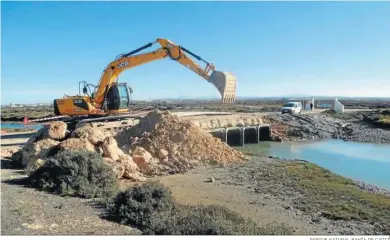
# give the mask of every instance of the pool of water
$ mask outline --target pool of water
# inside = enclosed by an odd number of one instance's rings
[[[12,123],[2,122],[1,125],[1,129],[6,131],[8,129],[21,129],[25,128],[30,129],[35,129],[37,130],[41,128],[43,126],[41,125],[25,125],[22,123]]]
[[[328,169],[333,172],[352,179],[359,180],[390,190],[390,144],[384,144],[359,143],[349,142],[345,142],[341,140],[327,140],[316,142],[284,142],[280,143],[276,142],[262,142],[258,144],[247,144],[243,147],[235,147],[239,150],[251,151],[256,155],[267,155],[289,159],[299,159],[311,162]]]

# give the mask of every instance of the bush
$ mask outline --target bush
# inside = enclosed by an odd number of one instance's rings
[[[128,224],[141,230],[144,235],[246,235],[291,234],[292,230],[283,225],[270,224],[263,228],[257,226],[253,221],[243,218],[238,214],[224,207],[215,205],[207,206],[190,206],[180,205],[175,202],[169,190],[161,184],[153,183],[147,183],[143,185],[120,193],[107,205],[108,210],[111,215],[116,217],[116,220],[124,224]]]
[[[123,224],[129,224],[142,230],[151,224],[151,219],[157,215],[164,212],[171,212],[174,205],[173,198],[168,188],[164,187],[162,184],[151,182],[153,183],[146,183],[141,186],[130,188],[117,194],[115,198],[107,202],[106,206],[110,215]]]
[[[29,185],[38,189],[62,195],[85,197],[88,198],[108,196],[116,192],[118,188],[117,178],[111,168],[105,164],[103,159],[99,154],[83,150],[75,151],[69,151],[61,151],[52,157],[48,158],[45,164],[40,168],[31,174],[28,178]]]
[[[169,215],[164,215],[153,219],[149,228],[144,231],[143,234],[152,235],[152,234],[161,235],[257,235],[262,234],[261,230],[254,222],[244,218],[224,207],[215,205],[211,205],[209,206],[182,206],[178,207]]]

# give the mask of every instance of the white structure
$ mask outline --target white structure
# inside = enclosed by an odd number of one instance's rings
[[[310,105],[312,102],[313,106],[313,111],[315,109],[314,100],[314,98],[312,98],[310,102],[310,99],[309,101],[305,101],[306,103],[305,107],[304,105],[305,110],[311,110]]]
[[[334,103],[334,105],[333,110],[337,113],[343,113],[344,111],[344,105],[343,105],[339,102],[337,98],[335,98]]]

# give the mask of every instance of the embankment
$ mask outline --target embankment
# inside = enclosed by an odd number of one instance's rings
[[[273,135],[285,141],[313,140],[330,139],[328,138],[341,139],[348,141],[378,143],[390,143],[390,133],[389,129],[379,128],[377,123],[375,126],[372,122],[376,121],[375,114],[380,114],[375,112],[364,112],[337,114],[326,112],[319,115],[297,115],[283,114],[265,116],[263,122],[272,124],[273,131]]]
[[[313,226],[314,233],[323,234],[390,234],[390,193],[385,191],[378,193],[371,193],[363,188],[361,184],[333,173],[328,170],[307,162],[295,160],[287,161],[266,157],[256,158],[245,164],[228,166],[225,172],[215,173],[215,178],[225,185],[237,185],[258,198],[255,204],[272,204],[281,206],[296,218]]]

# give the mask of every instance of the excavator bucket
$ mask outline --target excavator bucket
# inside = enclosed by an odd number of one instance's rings
[[[221,95],[222,101],[223,103],[228,104],[234,103],[236,98],[236,78],[233,74],[228,72],[214,71],[211,75],[209,79],[210,84],[211,83],[217,88]]]

